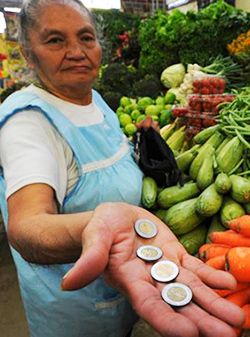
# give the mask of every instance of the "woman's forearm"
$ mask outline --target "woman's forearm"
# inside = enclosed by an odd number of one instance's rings
[[[30,262],[42,264],[66,263],[73,262],[79,257],[82,249],[82,232],[92,216],[93,212],[89,211],[88,212],[72,214],[40,214],[31,216],[20,221],[18,226],[19,230],[15,229],[15,234],[13,235],[10,230],[8,233],[9,240],[11,244],[22,256],[26,260]]]

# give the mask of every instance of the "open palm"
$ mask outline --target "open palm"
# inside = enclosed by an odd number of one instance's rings
[[[236,335],[230,326],[236,326],[241,324],[243,320],[243,314],[239,308],[220,297],[209,288],[232,288],[237,284],[231,275],[222,271],[218,271],[206,265],[198,259],[188,254],[167,226],[152,214],[142,208],[122,203],[109,203],[98,206],[91,220],[85,229],[83,235],[83,251],[81,256],[62,283],[63,289],[69,290],[77,289],[86,285],[102,274],[104,274],[108,283],[118,289],[127,296],[139,316],[143,318],[163,336],[170,337],[180,336],[187,337],[203,336],[212,337],[232,337]],[[138,258],[136,254],[137,248],[145,244],[150,244],[161,248],[164,255],[161,259],[168,259],[174,261],[179,267],[180,271],[176,281],[186,284],[192,289],[193,295],[192,302],[182,308],[174,309],[162,300],[161,291],[165,284],[153,280],[150,273],[152,263],[146,262]],[[143,239],[134,232],[134,222],[141,218],[147,218],[155,222],[158,228],[158,233],[153,239]]]

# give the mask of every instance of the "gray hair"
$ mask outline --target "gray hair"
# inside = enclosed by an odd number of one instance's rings
[[[29,50],[29,31],[32,30],[38,21],[39,13],[42,9],[44,7],[48,5],[55,4],[55,3],[70,6],[79,10],[83,12],[89,16],[91,23],[95,26],[94,18],[91,12],[84,5],[81,0],[24,0],[21,10],[19,14],[19,41],[24,50]]]

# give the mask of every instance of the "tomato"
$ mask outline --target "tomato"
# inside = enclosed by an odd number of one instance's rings
[[[181,116],[185,116],[189,111],[190,110],[186,107],[176,107],[172,109],[172,114],[176,117]]]
[[[203,87],[201,90],[201,92],[203,95],[207,95],[210,94],[210,90],[209,86],[205,86],[207,87]]]
[[[203,111],[208,112],[212,110],[212,106],[211,102],[207,101],[204,101],[203,104]]]
[[[204,127],[208,127],[211,126],[216,125],[216,120],[212,117],[206,117],[208,118],[204,118],[202,122],[202,126]]]

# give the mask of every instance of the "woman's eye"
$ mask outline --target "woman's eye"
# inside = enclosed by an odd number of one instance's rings
[[[81,39],[82,41],[86,42],[90,42],[95,41],[95,37],[91,35],[84,35],[86,36],[82,36]]]
[[[51,38],[47,40],[47,43],[50,44],[57,44],[62,43],[63,40],[61,38],[55,37],[53,38]]]

